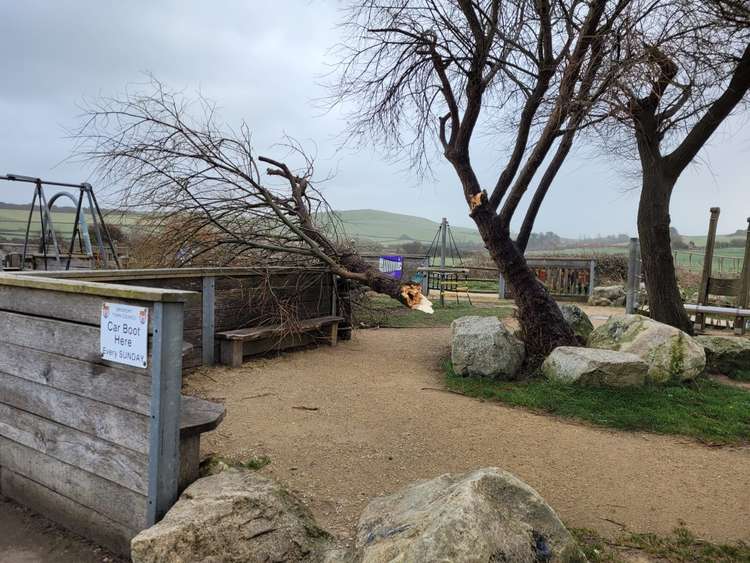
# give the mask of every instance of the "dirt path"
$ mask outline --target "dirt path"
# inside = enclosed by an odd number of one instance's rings
[[[103,548],[64,529],[43,517],[11,501],[0,496],[0,563],[125,563],[125,561],[113,555]]]
[[[512,472],[538,490],[569,526],[593,528],[604,534],[618,533],[623,526],[633,531],[669,532],[682,521],[695,533],[716,541],[750,540],[750,448],[710,448],[681,438],[607,431],[435,390],[443,386],[439,363],[449,352],[448,329],[384,329],[356,332],[354,340],[335,347],[289,353],[280,358],[256,360],[237,370],[219,368],[189,377],[188,389],[202,396],[225,399],[228,416],[216,432],[205,436],[202,450],[241,458],[268,455],[272,463],[262,471],[284,482],[308,502],[321,524],[338,536],[350,536],[359,513],[370,498],[392,491],[413,480],[485,466],[498,466]]]

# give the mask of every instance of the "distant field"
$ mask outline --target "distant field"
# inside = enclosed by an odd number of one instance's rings
[[[0,239],[24,238],[28,217],[28,211],[20,209],[6,209],[0,208]],[[57,232],[66,235],[71,232],[75,217],[75,211],[52,211],[52,221]],[[109,214],[105,213],[107,223],[118,225],[127,229],[137,222],[138,216],[134,215]],[[33,214],[29,232],[35,235],[39,234],[41,230],[40,214],[37,209]],[[89,213],[85,213],[86,220],[89,225],[94,223]]]
[[[715,248],[713,268],[714,272],[731,273],[738,273],[741,269],[744,256],[744,247]],[[587,247],[583,248],[571,248],[555,251],[529,251],[527,255],[536,255],[549,256],[562,255],[588,257],[605,254],[626,254],[630,251],[626,244],[625,246],[610,246],[594,248]],[[678,267],[694,271],[702,270],[703,265],[703,250],[693,251],[686,251],[680,250],[673,253]]]
[[[337,212],[343,223],[348,236],[354,239],[367,239],[387,246],[417,241],[427,246],[434,240],[440,223],[424,218],[375,210],[350,210]],[[29,212],[22,209],[0,208],[0,239],[23,239]],[[604,254],[627,254],[629,250],[627,243],[600,247],[583,246],[554,251],[529,251],[528,255],[589,257]],[[714,260],[714,270],[734,274],[741,269],[744,252],[744,247],[716,248]],[[676,251],[677,266],[694,271],[702,269],[703,259],[702,248],[694,252]],[[60,210],[52,213],[52,218],[59,235],[66,237],[71,232],[75,215],[74,210]],[[450,227],[456,243],[481,244],[481,238],[476,230],[463,227]],[[123,227],[126,232],[139,220],[138,214],[105,213],[108,223]],[[38,236],[40,229],[39,211],[33,213],[30,230],[33,235]],[[706,236],[683,236],[684,240],[691,241],[698,247],[705,245]],[[717,236],[717,242],[741,238],[739,233]],[[87,223],[92,224],[91,216],[86,212]],[[447,263],[452,266],[453,259],[449,255]]]
[[[386,245],[394,245],[417,240],[427,246],[433,241],[440,225],[439,222],[419,217],[374,210],[348,210],[337,212],[349,237],[357,239],[366,239]],[[450,230],[457,244],[467,243],[482,244],[481,237],[476,229],[461,227],[451,226]]]

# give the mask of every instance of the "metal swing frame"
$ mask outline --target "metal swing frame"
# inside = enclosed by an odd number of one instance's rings
[[[100,257],[105,268],[110,268],[110,262],[104,245],[111,251],[115,267],[120,269],[120,263],[92,186],[88,183],[77,184],[43,180],[39,178],[14,174],[0,175],[0,180],[34,184],[34,193],[27,220],[20,269],[25,270],[30,238],[31,225],[37,202],[40,215],[40,244],[44,262],[44,269],[48,270],[48,260],[53,259],[61,266],[62,257],[52,217],[51,207],[59,197],[67,197],[76,205],[76,213],[73,229],[64,269],[69,271],[77,236],[79,240],[79,245],[85,248],[85,253],[93,258],[94,254],[83,209],[86,201],[93,223],[93,228]],[[67,191],[58,191],[48,200],[43,186],[51,186],[78,189],[78,197]]]

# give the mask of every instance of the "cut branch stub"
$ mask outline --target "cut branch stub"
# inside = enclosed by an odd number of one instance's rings
[[[418,310],[431,315],[434,312],[431,301],[422,294],[421,287],[419,284],[408,283],[401,286],[400,295],[399,300],[411,309]]]

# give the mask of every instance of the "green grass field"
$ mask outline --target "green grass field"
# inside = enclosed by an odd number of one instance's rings
[[[445,327],[450,326],[451,322],[457,318],[469,315],[507,317],[511,315],[513,310],[511,306],[497,306],[489,304],[480,304],[470,305],[464,296],[458,304],[449,298],[443,308],[437,303],[438,297],[430,292],[430,299],[433,300],[434,314],[430,315],[421,312],[408,309],[401,304],[386,296],[374,294],[368,294],[367,298],[353,306],[355,324],[365,327],[404,328],[422,328]]]
[[[28,211],[20,209],[14,209],[0,208],[0,239],[15,239],[24,237],[28,218]],[[75,211],[52,211],[52,221],[58,234],[68,235],[72,230],[75,217]],[[109,214],[104,212],[106,222],[127,228],[135,224],[139,219],[138,215],[132,214],[123,215],[118,213]],[[30,232],[35,235],[39,234],[41,230],[40,214],[37,208],[32,215],[32,219],[30,227]],[[90,213],[85,213],[87,224],[92,225],[93,221]]]
[[[714,273],[737,273],[741,271],[744,254],[744,247],[730,247],[728,248],[718,248],[714,250],[713,269]],[[587,247],[577,248],[571,248],[555,251],[529,251],[526,255],[535,256],[562,256],[593,257],[604,254],[627,254],[629,250],[628,246],[607,246],[594,248]],[[673,253],[678,267],[694,271],[700,271],[703,266],[703,251],[696,251],[678,250]]]

